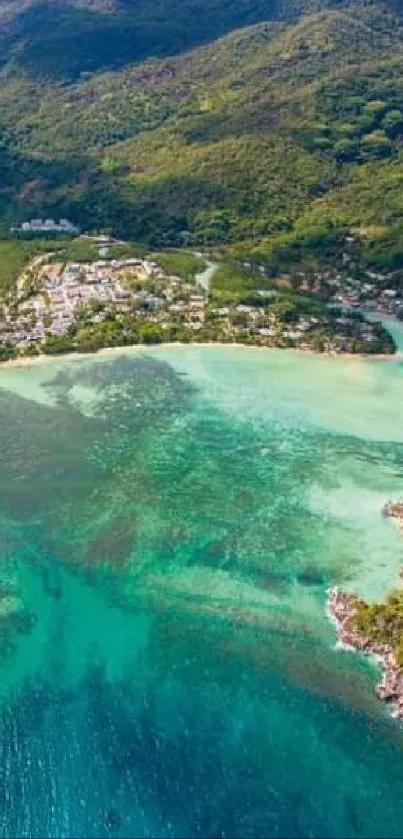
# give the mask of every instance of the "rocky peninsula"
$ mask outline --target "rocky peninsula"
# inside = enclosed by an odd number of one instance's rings
[[[393,716],[403,720],[403,590],[399,589],[391,593],[384,602],[371,604],[367,603],[355,595],[341,590],[337,587],[331,587],[328,592],[326,609],[328,617],[335,623],[339,643],[346,649],[352,649],[374,657],[381,667],[382,677],[375,690],[378,697],[393,706]],[[403,529],[403,500],[387,502],[382,509],[382,515],[392,519]]]
[[[375,689],[377,696],[382,700],[393,704],[393,714],[396,718],[403,719],[403,670],[396,662],[392,646],[378,641],[368,635],[363,634],[357,625],[356,620],[360,606],[365,605],[356,596],[342,591],[337,587],[333,587],[328,590],[327,605],[327,613],[331,620],[335,623],[339,642],[346,649],[353,649],[374,657],[381,667],[382,671],[382,677]]]

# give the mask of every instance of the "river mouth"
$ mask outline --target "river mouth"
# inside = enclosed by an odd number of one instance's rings
[[[0,816],[1,837],[224,836],[400,836],[402,828],[403,745],[400,730],[372,693],[377,674],[371,662],[335,649],[335,632],[323,613],[328,585],[339,584],[374,599],[396,584],[402,549],[401,537],[379,513],[385,499],[401,494],[403,471],[403,432],[396,408],[403,394],[400,365],[218,348],[178,347],[0,371],[0,394],[2,470],[0,476],[2,642],[0,646],[0,785],[6,806]]]

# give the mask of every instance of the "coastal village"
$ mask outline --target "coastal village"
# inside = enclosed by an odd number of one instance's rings
[[[365,227],[351,235],[346,234],[341,240],[333,257],[320,267],[313,267],[309,270],[301,268],[285,273],[281,279],[295,290],[316,295],[345,310],[346,314],[356,311],[366,312],[372,315],[390,315],[403,321],[403,268],[398,267],[394,270],[376,269],[374,265],[362,258],[358,248],[359,242],[366,239],[369,231]],[[241,263],[248,270],[254,268],[263,275],[270,276],[270,266],[260,262],[253,264],[249,259]]]
[[[49,260],[49,255],[36,258],[27,267],[17,282],[17,292],[11,305],[5,306],[2,329],[2,337],[20,352],[40,345],[50,338],[61,339],[71,335],[77,325],[96,326],[110,319],[120,321],[123,317],[163,326],[171,319],[179,316],[189,330],[200,328],[204,320],[205,299],[203,290],[175,275],[168,275],[154,260],[143,258],[109,259],[99,259],[92,262],[63,263]],[[108,252],[108,244],[100,242],[98,254],[106,256]]]
[[[403,286],[399,272],[382,273],[363,268],[358,277],[349,272],[348,267],[342,272],[336,269],[316,270],[309,276],[303,271],[297,271],[293,279],[300,291],[324,295],[334,304],[348,310],[357,310],[390,315],[403,320]],[[258,269],[262,274],[266,272],[265,266],[259,264]],[[250,269],[253,265],[249,262],[243,262],[244,267]],[[345,266],[347,266],[346,260],[347,254],[343,254]]]
[[[189,329],[201,323],[204,306],[204,296],[195,292],[194,286],[182,281],[180,277],[166,275],[155,262],[145,259],[130,258],[110,261],[100,260],[93,263],[47,264],[38,266],[39,290],[26,296],[23,281],[21,284],[16,316],[8,318],[8,334],[19,348],[32,341],[43,341],[48,335],[65,336],[87,307],[87,313],[93,324],[100,323],[112,314],[119,315],[132,312],[133,316],[146,312],[149,322],[161,322],[161,310],[168,312],[186,311],[189,319]]]
[[[371,322],[354,309],[360,305],[352,293],[340,293],[340,282],[331,300],[339,309],[312,301],[312,294],[299,295],[295,304],[287,289],[259,287],[259,269],[255,269],[256,287],[250,295],[230,295],[228,300],[217,298],[214,289],[203,283],[203,271],[190,278],[171,273],[158,263],[158,257],[134,256],[114,258],[110,247],[126,245],[107,236],[84,237],[94,248],[95,258],[87,261],[62,261],[59,252],[37,256],[26,267],[17,281],[16,292],[4,303],[0,328],[3,360],[18,355],[97,349],[106,346],[177,341],[238,343],[270,347],[294,348],[339,354],[344,352],[377,353],[393,353],[393,341],[380,324]],[[70,221],[48,219],[43,225],[70,226]],[[332,278],[321,275],[317,282],[333,282]],[[42,219],[32,219],[28,224],[38,226]],[[214,264],[202,259],[207,270]],[[304,276],[299,278],[303,292]],[[391,302],[393,296],[387,294],[386,299]]]

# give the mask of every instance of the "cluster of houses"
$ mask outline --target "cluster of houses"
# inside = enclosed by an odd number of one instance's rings
[[[340,288],[338,279],[330,274],[324,278],[332,290],[330,297],[344,311],[334,312],[325,305],[322,311],[312,313],[298,303],[290,313],[282,310],[281,300],[288,301],[281,288],[256,291],[250,305],[245,302],[235,301],[229,305],[215,305],[205,289],[176,275],[169,275],[151,258],[99,258],[92,262],[63,263],[54,261],[58,257],[43,254],[34,259],[22,274],[17,285],[17,294],[4,310],[3,321],[0,325],[0,339],[24,353],[49,338],[70,338],[77,333],[76,327],[92,326],[112,318],[130,327],[137,321],[155,325],[160,335],[187,335],[187,339],[237,342],[271,346],[294,346],[304,349],[314,348],[337,352],[351,351],[352,341],[365,351],[374,352],[381,336],[376,325],[354,315],[349,309],[363,306],[363,300],[355,298],[355,286]],[[98,256],[110,255],[110,238],[97,237]],[[399,299],[398,295],[386,290],[381,293],[389,306]],[[359,286],[369,300],[372,286],[368,281],[368,289]],[[322,274],[310,282],[324,281]],[[306,282],[302,274],[299,281]]]
[[[403,289],[400,282],[396,284],[396,274],[371,270],[358,264],[356,259],[348,249],[356,243],[355,237],[346,236],[344,241],[346,250],[342,251],[338,269],[330,267],[324,270],[315,270],[309,273],[302,271],[296,271],[292,276],[284,278],[284,285],[288,284],[301,291],[320,295],[332,302],[347,309],[364,309],[377,311],[381,314],[391,314],[403,320]],[[268,275],[269,271],[266,265],[253,264],[248,261],[243,261],[242,266],[248,269],[257,271],[264,275]]]
[[[385,282],[385,275],[374,275],[370,272],[366,272],[367,278],[373,277],[371,282],[366,281],[358,287],[356,283],[345,281],[343,290],[335,294],[334,299],[335,302],[347,308],[361,308],[384,314],[388,314],[395,315],[398,319],[403,319],[403,293],[393,288],[379,288],[379,281]]]
[[[326,334],[325,347],[328,351],[339,352],[347,351],[352,337],[358,338],[364,343],[370,344],[377,340],[376,328],[373,324],[366,321],[358,321],[353,317],[343,315],[332,317],[331,312],[318,317],[311,315],[301,315],[291,324],[284,323],[275,313],[266,308],[240,304],[211,309],[211,315],[220,325],[220,330],[223,337],[235,340],[240,337],[243,341],[248,333],[255,343],[270,344],[276,345],[285,341],[286,345],[297,346],[302,349],[310,349],[313,335],[321,331]]]
[[[172,317],[180,317],[186,326],[196,330],[203,325],[205,314],[205,295],[191,284],[183,281],[180,277],[167,275],[153,260],[128,258],[124,259],[100,260],[90,263],[72,263],[68,264],[35,262],[35,292],[27,291],[23,284],[19,288],[16,310],[7,311],[2,336],[19,349],[24,349],[29,344],[43,341],[49,336],[65,336],[84,310],[92,324],[100,323],[113,313],[118,314],[131,313],[133,317],[146,316],[149,322],[161,323]]]
[[[349,272],[350,257],[347,253],[343,253],[343,263],[346,271],[340,272],[336,271],[318,272],[314,273],[314,284],[313,291],[323,291],[324,283],[333,302],[347,309],[365,309],[385,314],[391,314],[403,319],[403,289],[394,287],[395,281],[393,274],[382,273],[363,268],[355,276],[351,276]]]
[[[298,322],[287,327],[283,324],[279,325],[278,318],[263,306],[251,306],[243,304],[225,306],[211,309],[211,316],[220,323],[222,331],[226,333],[226,337],[238,337],[246,331],[253,332],[255,336],[259,336],[263,339],[273,339],[279,336],[280,329],[282,337],[293,341],[298,341],[310,330],[316,328],[319,324],[319,319],[314,317],[307,319],[301,318]]]
[[[65,234],[74,235],[79,232],[79,228],[66,218],[62,218],[58,221],[52,218],[43,219],[41,218],[35,218],[24,222],[18,227],[14,227],[10,228],[10,233],[15,234],[29,234],[45,233],[54,234]]]

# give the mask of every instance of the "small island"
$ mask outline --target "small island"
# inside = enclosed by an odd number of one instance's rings
[[[393,705],[393,716],[403,720],[403,588],[392,591],[384,601],[377,603],[368,603],[353,594],[341,591],[338,587],[333,587],[328,591],[327,602],[327,614],[336,626],[338,640],[344,648],[353,649],[374,657],[382,668],[382,678],[375,690],[378,698]],[[392,518],[399,526],[403,528],[403,500],[387,502],[382,509],[382,515]]]
[[[380,322],[368,321],[360,311],[345,311],[317,295],[268,279],[259,270],[224,261],[214,264],[200,254],[175,250],[148,254],[132,244],[100,236],[81,236],[36,256],[25,266],[0,306],[0,361],[45,354],[49,355],[72,352],[93,352],[102,348],[161,343],[216,343],[273,348],[287,348],[333,354],[391,355],[397,350],[393,339]],[[202,282],[209,272],[209,282]]]

